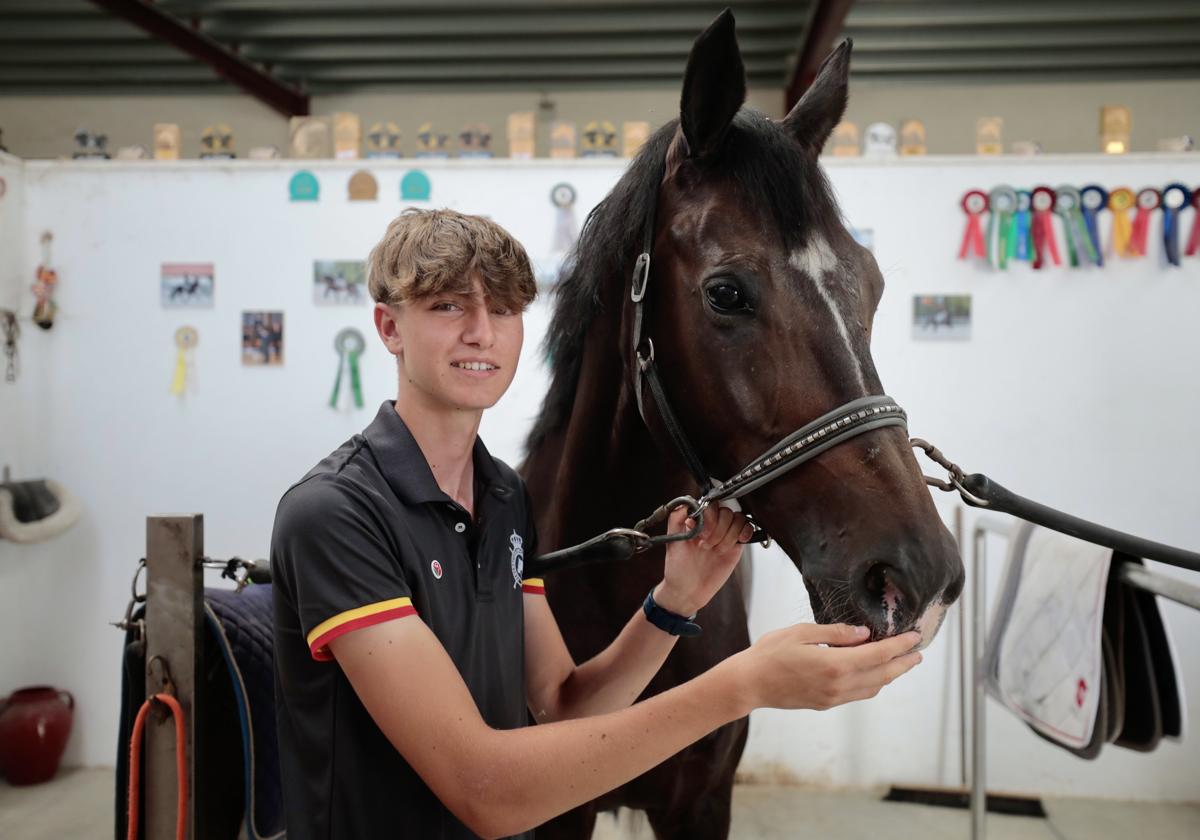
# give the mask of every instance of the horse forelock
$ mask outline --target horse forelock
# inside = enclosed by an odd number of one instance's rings
[[[607,301],[619,303],[641,247],[643,231],[667,153],[676,133],[679,120],[671,120],[651,136],[610,193],[589,214],[553,295],[554,309],[542,347],[551,364],[551,384],[526,443],[526,453],[532,452],[546,437],[566,423],[575,399],[587,332]],[[718,177],[732,192],[730,198],[759,209],[764,217],[773,221],[780,240],[795,260],[805,247],[821,267],[828,265],[835,244],[842,239],[831,234],[842,224],[829,184],[819,167],[787,130],[759,113],[745,108],[735,118],[717,154],[696,166],[699,177]]]

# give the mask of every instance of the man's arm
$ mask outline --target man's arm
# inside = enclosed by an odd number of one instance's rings
[[[818,643],[855,644],[866,637],[843,624],[824,627],[800,625],[764,636],[754,647],[725,661],[694,680],[619,712],[508,731],[493,730],[483,721],[459,673],[430,628],[413,616],[359,629],[332,640],[330,650],[382,732],[452,813],[482,837],[500,837],[525,831],[634,778],[721,725],[746,715],[757,706],[822,708],[868,697],[919,661],[920,653],[901,654],[919,642],[916,633],[853,648],[822,648]]]
[[[649,623],[639,606],[616,639],[604,650],[578,667],[568,652],[555,619],[543,595],[524,594],[526,673],[526,692],[530,710],[539,724],[614,711],[632,705],[660,668],[678,639]],[[712,508],[706,515],[703,530],[689,542],[669,544],[665,580],[654,591],[656,603],[677,614],[691,615],[706,604],[732,572],[742,553],[741,539],[748,539],[753,531],[744,518],[726,508]],[[685,530],[686,512],[682,507],[669,517],[668,532],[674,533]]]

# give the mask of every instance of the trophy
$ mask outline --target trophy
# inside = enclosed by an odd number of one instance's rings
[[[860,135],[857,125],[848,121],[843,121],[835,127],[832,140],[832,155],[836,157],[855,157],[860,155]]]
[[[377,122],[371,125],[366,136],[366,158],[398,158],[402,156],[400,148],[402,134],[395,122]]]
[[[176,124],[159,123],[154,125],[153,136],[154,158],[158,160],[176,160],[180,158],[181,138],[180,126]]]
[[[233,132],[230,126],[222,123],[206,127],[203,131],[201,137],[201,151],[200,158],[206,160],[226,160],[235,158]]]
[[[612,122],[606,120],[598,121],[593,120],[586,124],[582,133],[581,152],[581,157],[616,157],[616,129]]]
[[[1101,110],[1101,139],[1102,151],[1108,154],[1123,154],[1129,151],[1130,147],[1131,127],[1131,114],[1128,108],[1121,106],[1104,106]]]
[[[864,132],[863,153],[865,157],[880,158],[891,158],[897,155],[897,135],[894,127],[887,123],[877,122],[868,126]]]
[[[924,124],[918,120],[911,119],[902,122],[900,132],[900,154],[904,156],[926,155],[926,134]]]
[[[509,156],[514,159],[533,159],[535,152],[535,115],[533,111],[527,112],[516,112],[509,115],[507,121],[507,129],[509,149]]]
[[[330,120],[326,117],[304,116],[306,117],[292,117],[289,122],[290,136],[290,154],[291,158],[310,159],[330,158],[332,154],[332,141]]]
[[[359,117],[352,113],[334,113],[332,117],[334,149],[334,157],[339,160],[358,159],[361,136],[361,125]]]
[[[650,124],[646,121],[625,121],[623,125],[623,156],[627,158],[633,158],[648,139],[650,132]]]
[[[435,132],[432,122],[426,122],[419,126],[417,132],[417,148],[416,157],[427,158],[449,158],[448,148],[449,138],[447,134]]]
[[[556,159],[568,159],[576,157],[576,128],[575,123],[567,121],[554,121],[550,128],[550,157]]]
[[[81,127],[73,136],[78,147],[73,155],[73,159],[80,160],[110,159],[110,155],[106,152],[107,135],[93,133]]]
[[[1003,119],[999,117],[981,117],[977,120],[976,129],[976,150],[978,155],[1003,155],[1003,143],[1002,139]]]
[[[462,158],[491,158],[493,154],[491,148],[492,134],[489,126],[482,123],[472,123],[465,125],[459,135],[460,151],[458,155]]]

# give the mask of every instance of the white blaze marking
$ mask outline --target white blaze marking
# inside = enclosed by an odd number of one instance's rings
[[[843,316],[830,292],[825,277],[834,273],[838,266],[838,257],[828,243],[818,234],[812,234],[806,245],[793,251],[789,261],[793,267],[811,278],[819,294],[830,310],[836,327],[845,345],[847,353],[854,363],[853,369],[861,388],[865,391],[865,382],[859,361]]]

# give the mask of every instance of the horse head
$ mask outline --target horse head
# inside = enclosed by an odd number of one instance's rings
[[[654,218],[644,334],[651,337],[666,396],[709,472],[727,477],[803,425],[855,399],[885,393],[870,353],[872,322],[885,285],[872,254],[848,233],[818,162],[819,152],[845,111],[851,43],[845,42],[826,59],[812,86],[780,122],[743,108],[747,81],[728,10],[697,39],[686,67],[679,120],[663,127],[644,147],[617,192],[631,209],[639,180],[651,191],[649,218]],[[962,588],[963,566],[954,542],[937,513],[903,426],[875,429],[836,446],[741,498],[741,504],[777,541],[802,573],[817,620],[867,624],[876,638],[918,628],[927,645]],[[630,388],[639,387],[628,285],[621,331]],[[662,413],[645,394],[645,422],[662,450],[675,450]]]

